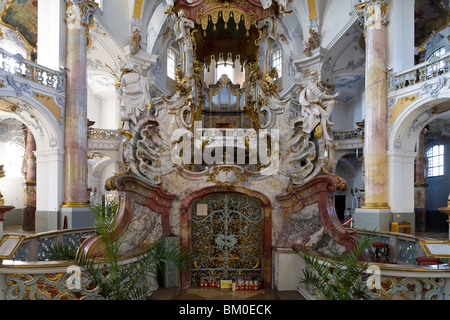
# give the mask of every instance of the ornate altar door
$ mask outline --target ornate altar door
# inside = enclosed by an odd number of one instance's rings
[[[263,220],[260,200],[243,194],[235,193],[215,193],[196,199],[192,202],[191,215],[191,252],[197,257],[191,266],[191,286],[199,286],[201,279],[214,280],[238,280],[239,278],[253,280],[261,280],[262,242],[262,224]]]

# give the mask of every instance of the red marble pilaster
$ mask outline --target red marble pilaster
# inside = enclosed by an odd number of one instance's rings
[[[35,140],[30,130],[27,128],[26,149],[26,171],[25,194],[25,208],[23,209],[22,220],[22,229],[25,231],[34,231],[35,229],[36,196],[36,159],[34,153],[36,150],[36,145]]]

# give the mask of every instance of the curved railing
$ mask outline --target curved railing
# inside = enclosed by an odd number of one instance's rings
[[[82,238],[94,234],[93,228],[84,228],[44,233],[33,236],[26,237],[11,260],[2,260],[0,266],[0,300],[104,300],[99,287],[92,280],[91,276],[72,261],[50,261],[48,249],[52,244],[56,242],[79,246]],[[120,256],[118,264],[123,268],[130,268],[139,257],[145,253],[146,249],[142,247]],[[101,269],[107,268],[107,261],[98,259],[98,264]]]
[[[61,91],[65,91],[65,86],[66,76],[64,72],[56,71],[30,61],[18,54],[14,55],[0,48],[0,69],[12,75],[22,77],[26,79],[42,85],[48,87]]]
[[[425,257],[426,255],[419,241],[423,238],[405,234],[388,232],[374,232],[379,236],[377,241],[385,242],[389,244],[391,254],[389,259],[390,263],[386,263],[368,262],[368,274],[362,274],[362,280],[363,286],[370,299],[379,300],[441,300],[448,299],[450,292],[450,267],[448,263],[444,263],[437,265],[425,266],[421,266],[416,263],[416,257]],[[315,300],[319,300],[323,298],[316,288],[301,284],[299,288],[300,293],[308,299]],[[309,251],[305,248],[300,247],[296,247],[295,251],[306,253],[316,257],[323,262],[330,258],[319,253]],[[301,267],[300,274],[303,278],[303,269],[307,269],[312,270],[300,256],[301,261],[300,263]],[[356,231],[360,233],[361,229]]]
[[[81,242],[81,237],[89,236],[94,234],[94,228],[81,228],[79,229],[73,229],[67,230],[46,232],[31,236],[27,236],[13,256],[14,261],[30,262],[31,261],[47,261],[49,256],[49,248],[55,243],[61,243],[66,245],[79,246]]]
[[[401,89],[431,80],[449,72],[450,66],[450,52],[440,57],[433,59],[417,65],[409,69],[398,72],[394,74],[388,74],[388,90],[393,91]]]

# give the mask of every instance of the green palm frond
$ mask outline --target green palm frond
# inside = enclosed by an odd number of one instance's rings
[[[63,243],[57,242],[53,242],[51,246],[48,249],[49,256],[49,260],[74,260],[77,252],[78,248],[77,246],[69,245]]]
[[[314,287],[324,299],[331,300],[343,300],[368,299],[362,287],[363,284],[361,274],[367,269],[368,263],[362,263],[359,259],[369,247],[372,242],[376,240],[377,237],[364,232],[359,237],[354,249],[341,254],[336,248],[330,248],[330,258],[325,260],[320,259],[307,253],[299,253],[305,261],[309,268],[303,270],[304,278],[300,281],[307,285]]]
[[[185,269],[194,258],[188,252],[177,247],[167,248],[160,243],[153,244],[145,253],[126,265],[120,264],[119,250],[128,233],[119,234],[121,229],[119,225],[119,211],[120,205],[117,200],[109,200],[102,204],[96,204],[91,207],[94,217],[94,228],[97,235],[102,239],[105,250],[104,262],[100,263],[95,257],[90,257],[83,251],[75,247],[59,244],[52,245],[52,257],[67,260],[73,260],[87,272],[100,289],[101,294],[108,300],[140,300],[151,299],[152,290],[152,280],[156,279],[158,271],[166,265],[175,266],[178,270]]]

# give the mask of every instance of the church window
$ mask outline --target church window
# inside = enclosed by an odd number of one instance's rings
[[[174,80],[177,78],[175,77],[176,61],[175,53],[173,50],[169,49],[167,52],[167,76],[172,79]]]
[[[282,75],[282,57],[281,50],[279,49],[277,49],[273,52],[272,57],[272,68],[277,68],[278,72],[278,77],[281,77]]]
[[[226,63],[221,63],[217,64],[216,81],[217,81],[225,74],[234,84],[234,69],[232,64],[230,63],[228,63],[224,62]]]
[[[444,175],[444,145],[436,145],[427,149],[426,154],[428,161],[428,177],[433,177],[440,176]]]

